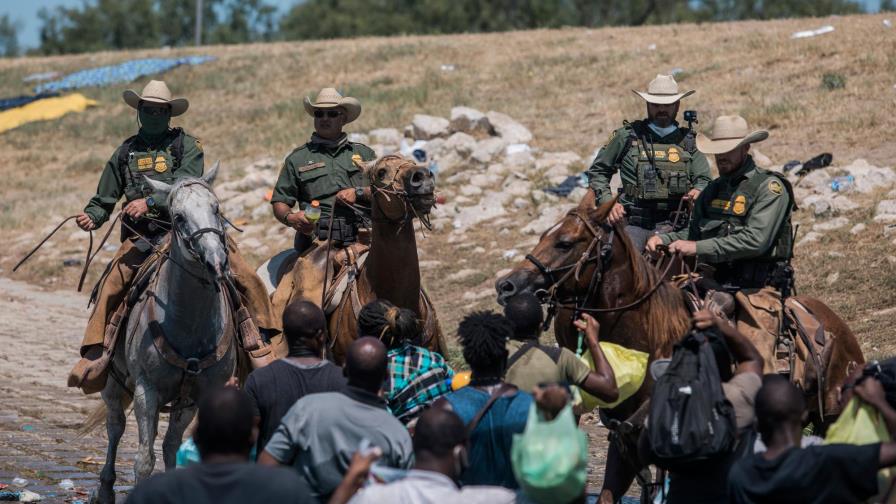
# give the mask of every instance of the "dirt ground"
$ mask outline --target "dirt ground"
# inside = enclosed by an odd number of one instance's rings
[[[85,501],[90,490],[97,486],[100,471],[105,460],[106,438],[104,429],[79,437],[79,427],[88,414],[102,402],[97,395],[87,397],[65,385],[67,374],[76,356],[88,315],[87,296],[70,291],[49,291],[27,283],[0,277],[0,394],[3,404],[0,417],[0,483],[11,484],[14,478],[28,479],[26,489],[42,494],[46,503]],[[591,455],[589,463],[589,487],[594,491],[599,490],[606,450],[607,431],[588,416],[582,423],[588,436]],[[119,450],[116,465],[118,475],[117,490],[125,493],[133,484],[133,462],[137,446],[136,424],[131,413]],[[157,471],[162,471],[160,436],[156,443]],[[57,485],[67,478],[75,484],[74,490],[65,490]],[[159,431],[163,434],[168,424],[162,421]]]

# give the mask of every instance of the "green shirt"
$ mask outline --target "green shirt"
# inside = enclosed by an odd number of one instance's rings
[[[614,196],[610,189],[610,179],[619,170],[623,187],[638,185],[638,156],[628,154],[633,148],[630,135],[633,125],[627,124],[612,133],[608,142],[600,151],[588,171],[590,186],[595,192],[599,204],[611,200]],[[660,137],[642,121],[646,143],[678,146],[678,153],[673,154],[671,158],[680,157],[685,164],[690,188],[703,190],[711,179],[710,167],[705,156],[698,151],[687,152],[682,145],[687,134],[687,128],[678,128],[667,136]],[[665,157],[669,161],[668,150],[661,150]],[[657,162],[662,160],[657,156]]]
[[[591,370],[589,366],[571,351],[565,348],[546,347],[550,352],[554,352],[556,356],[556,361],[546,352],[536,347],[531,347],[508,368],[505,377],[505,381],[517,386],[521,390],[531,393],[532,389],[540,383],[551,383],[566,382],[572,385],[580,385],[587,377]],[[508,358],[512,357],[526,342],[512,339],[507,342]]]
[[[677,240],[693,240],[697,242],[697,252],[698,260],[712,264],[739,260],[760,258],[769,252],[789,216],[792,205],[789,193],[777,177],[757,168],[751,157],[747,157],[742,166],[732,174],[721,176],[709,184],[695,203],[688,229],[660,235],[665,245]],[[754,194],[749,193],[749,180],[760,176],[759,184]]]
[[[183,133],[183,157],[178,165],[172,152],[173,144],[182,130],[172,129],[160,139],[153,141],[146,139],[140,132],[131,144],[130,155],[126,156],[127,164],[119,166],[120,152],[124,145],[117,148],[107,163],[101,175],[96,194],[91,199],[84,210],[98,228],[108,220],[118,201],[124,196],[127,202],[149,196],[153,196],[154,204],[148,216],[168,220],[167,197],[160,193],[154,193],[144,181],[145,177],[171,184],[181,177],[202,177],[204,166],[204,157],[201,144],[196,137]]]
[[[336,194],[341,190],[348,188],[365,187],[369,184],[366,172],[363,169],[363,163],[375,159],[374,151],[364,144],[349,142],[332,150],[320,144],[309,142],[294,150],[285,160],[273,192],[271,203],[281,202],[293,207],[298,202],[302,209],[314,199],[320,202],[321,218],[325,219],[331,214]],[[337,215],[352,217],[351,211],[341,206],[336,210]]]

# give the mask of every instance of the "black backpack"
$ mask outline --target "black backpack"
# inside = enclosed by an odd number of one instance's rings
[[[737,432],[733,407],[724,395],[715,357],[704,332],[693,331],[675,346],[672,359],[666,371],[656,381],[651,398],[648,437],[653,458],[658,467],[678,472],[694,464],[730,454],[735,446]]]

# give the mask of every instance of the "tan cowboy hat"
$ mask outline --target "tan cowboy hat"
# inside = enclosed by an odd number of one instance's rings
[[[649,103],[666,105],[674,103],[696,92],[691,90],[681,93],[679,91],[679,87],[673,76],[669,75],[657,74],[654,80],[649,83],[647,92],[642,92],[635,90],[631,90],[640,96]]]
[[[181,98],[172,99],[172,94],[164,81],[152,80],[143,88],[142,94],[138,94],[134,91],[129,89],[123,92],[123,98],[126,103],[134,109],[138,109],[140,102],[145,102],[163,104],[168,104],[171,108],[171,117],[182,115],[188,109],[189,103],[187,99]]]
[[[757,130],[750,132],[746,120],[735,114],[730,116],[720,116],[715,119],[710,136],[698,134],[696,138],[696,144],[699,151],[705,154],[721,154],[729,152],[743,145],[765,140],[768,136],[768,132],[764,130]]]
[[[315,109],[323,109],[341,107],[346,110],[346,123],[350,123],[358,118],[361,112],[361,104],[357,99],[350,97],[344,97],[334,88],[323,88],[317,96],[313,103],[308,96],[304,98],[304,107],[307,113],[313,116]]]

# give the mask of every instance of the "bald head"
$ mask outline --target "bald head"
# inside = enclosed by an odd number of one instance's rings
[[[346,363],[345,367],[349,385],[361,388],[374,393],[379,391],[385,379],[387,371],[387,351],[385,345],[377,339],[372,337],[363,337],[356,340],[350,345],[346,355]]]
[[[415,456],[418,461],[422,458],[430,457],[435,458],[451,457],[455,446],[461,445],[466,442],[466,431],[464,423],[455,412],[441,408],[428,408],[421,414],[415,428],[415,434],[413,440]]]
[[[326,318],[322,310],[312,302],[305,300],[299,300],[291,303],[285,308],[283,316],[283,328],[291,356],[301,354],[303,349],[308,349],[314,351],[320,350],[324,333],[326,328]]]
[[[756,396],[755,407],[759,430],[764,440],[769,440],[775,431],[793,428],[799,429],[801,427],[806,406],[803,394],[786,378],[780,375],[772,374],[763,377],[763,384]]]

